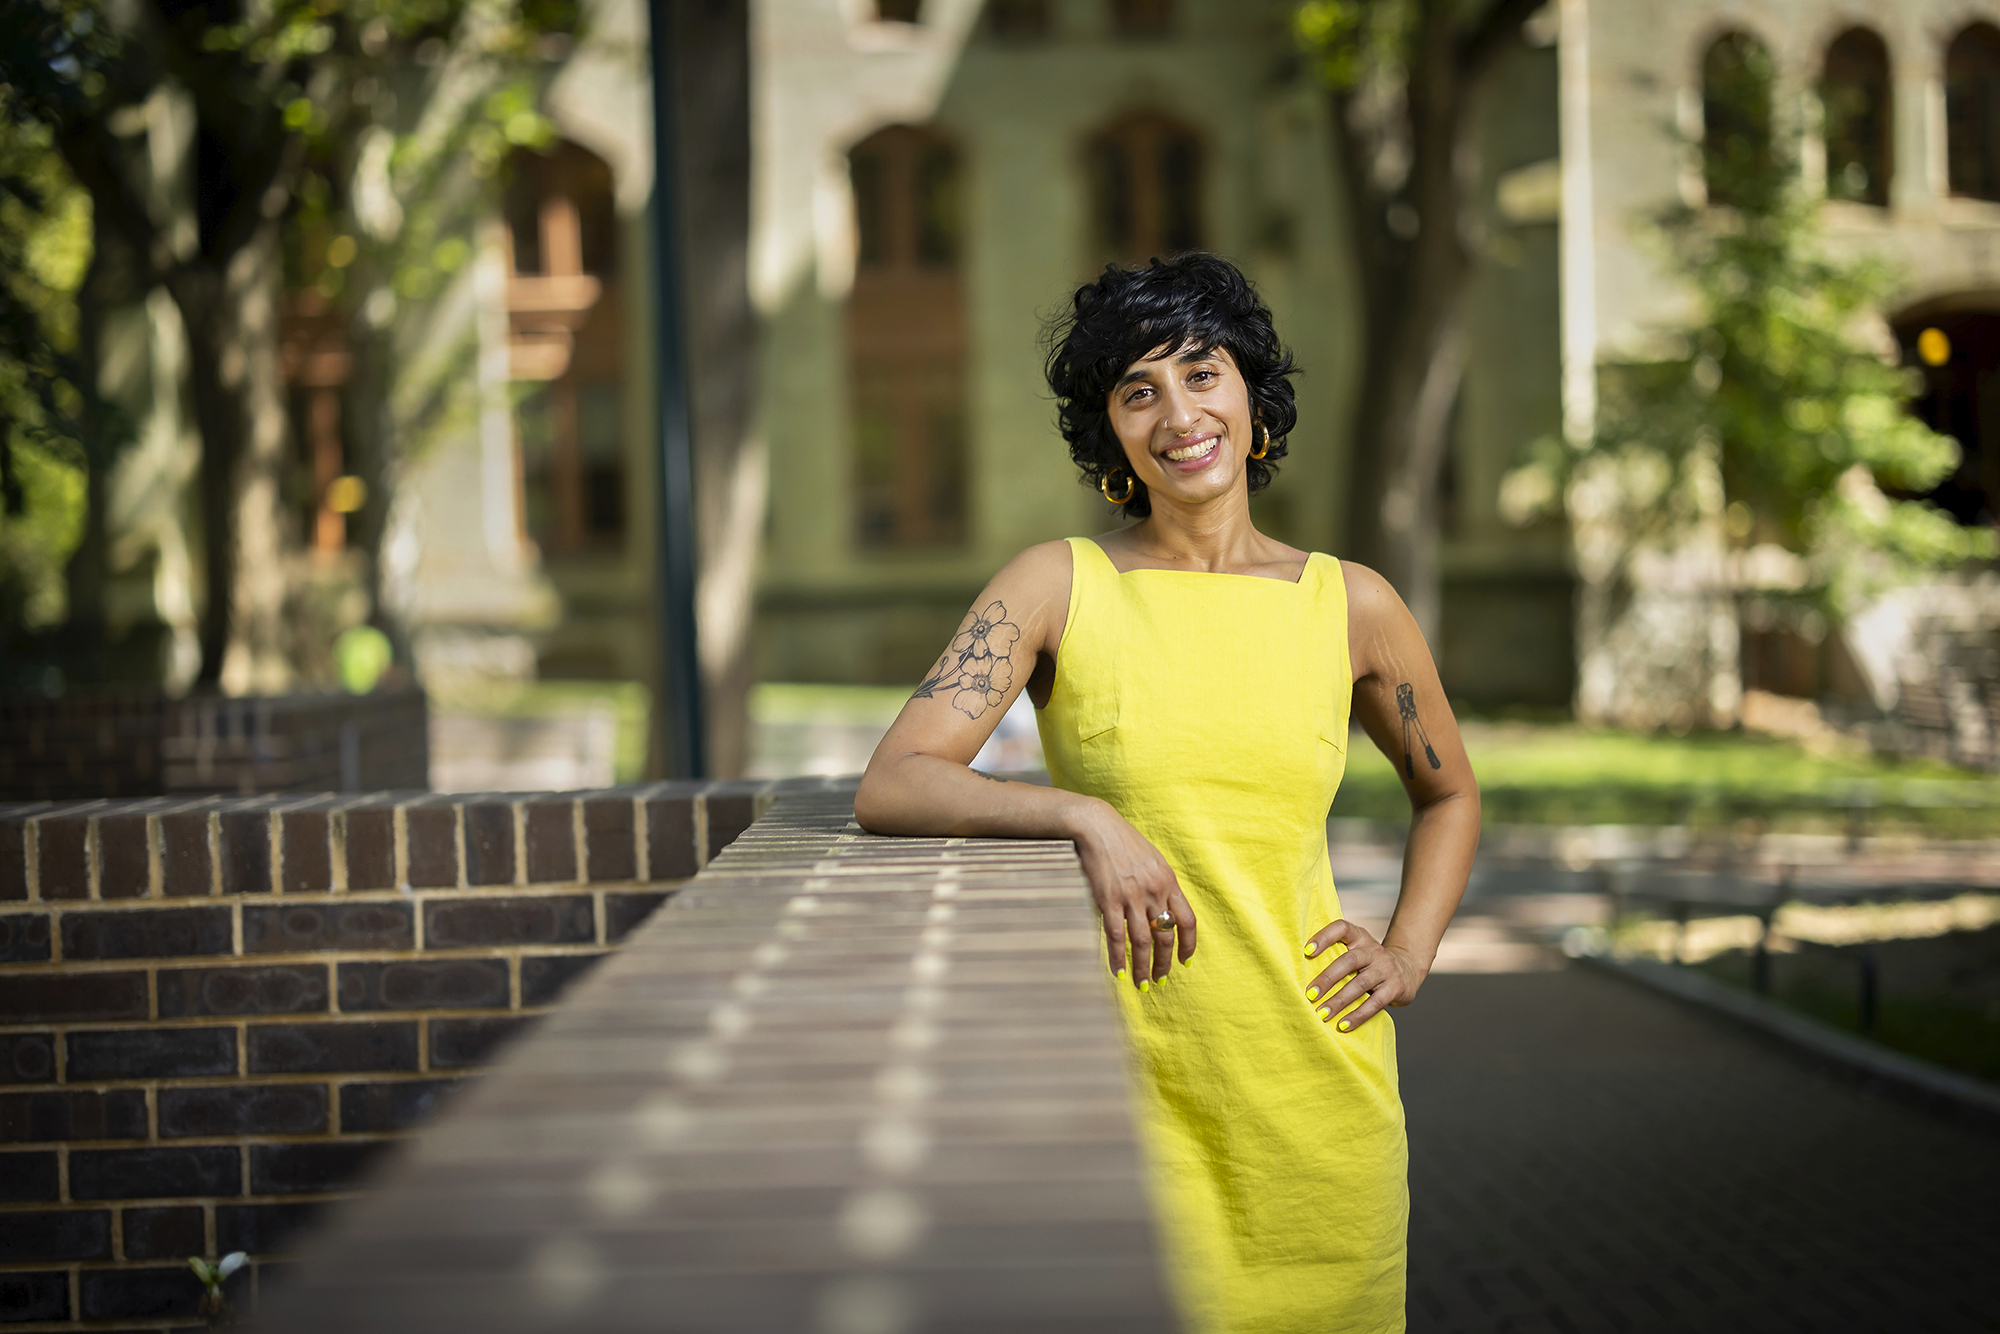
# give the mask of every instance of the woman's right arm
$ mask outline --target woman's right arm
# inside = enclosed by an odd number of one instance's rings
[[[1074,841],[1104,923],[1111,969],[1122,974],[1130,953],[1131,977],[1139,987],[1166,976],[1176,958],[1185,963],[1195,948],[1195,918],[1163,856],[1106,802],[1082,794],[990,777],[968,767],[1001,718],[1037,671],[1051,679],[1067,613],[1071,568],[1068,544],[1056,541],[1028,549],[995,575],[876,750],[855,797],[856,820],[871,833],[911,836],[972,836],[1064,839]],[[1179,930],[1155,933],[1150,920],[1164,910],[1171,912]]]

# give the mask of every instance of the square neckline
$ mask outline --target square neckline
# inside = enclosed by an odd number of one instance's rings
[[[1093,537],[1083,537],[1083,541],[1088,542],[1117,577],[1122,578],[1132,574],[1143,573],[1248,580],[1294,588],[1302,587],[1314,561],[1322,558],[1323,552],[1309,551],[1295,579],[1283,580],[1267,576],[1227,571],[1208,571],[1150,567],[1136,567],[1130,570],[1120,570],[1101,545]]]

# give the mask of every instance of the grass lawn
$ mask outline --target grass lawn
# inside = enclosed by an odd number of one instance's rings
[[[1786,1007],[1891,1048],[1985,1080],[2000,1082],[2000,1003],[1966,981],[1978,971],[1991,976],[2000,942],[2000,930],[1959,934],[1950,943],[1958,956],[1956,968],[1928,970],[1929,976],[1898,979],[1898,954],[1938,948],[1940,942],[1882,942],[1875,947],[1884,980],[1873,1026],[1863,1024],[1858,981],[1858,949],[1815,950],[1802,955],[1774,956],[1770,999]],[[1744,990],[1751,989],[1751,960],[1744,952],[1730,952],[1693,967],[1714,979]]]
[[[1497,722],[1465,719],[1463,730],[1490,822],[1723,825],[1753,819],[1783,830],[1844,829],[1846,803],[1864,796],[1874,801],[1870,831],[1904,831],[1944,837],[2000,837],[2000,780],[1931,761],[1892,761],[1853,751],[1817,755],[1792,742],[1736,733],[1645,735],[1559,723]],[[433,696],[436,708],[499,716],[540,716],[608,708],[617,720],[617,772],[620,782],[643,777],[648,729],[648,692],[637,682],[540,681],[497,685]],[[752,720],[777,727],[835,724],[886,729],[908,697],[906,688],[765,683],[751,691]],[[1332,813],[1337,817],[1402,820],[1408,805],[1393,766],[1358,730],[1350,743],[1348,768]]]
[[[1870,830],[1906,829],[1935,836],[2000,837],[2000,780],[1931,761],[1892,761],[1857,752],[1815,754],[1792,742],[1738,733],[1692,733],[1684,737],[1633,734],[1566,723],[1532,724],[1469,719],[1462,725],[1468,752],[1480,782],[1488,822],[1719,825],[1755,818],[1788,830],[1844,828],[1846,803],[1866,796],[1875,803]],[[1350,745],[1348,771],[1334,806],[1334,816],[1402,820],[1408,805],[1392,764],[1357,730]]]

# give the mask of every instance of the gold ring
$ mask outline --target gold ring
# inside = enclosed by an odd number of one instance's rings
[[[1163,911],[1152,919],[1152,924],[1155,930],[1162,931],[1168,931],[1173,929],[1176,921],[1170,911]]]

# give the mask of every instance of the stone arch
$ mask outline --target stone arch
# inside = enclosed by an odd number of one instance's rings
[[[604,158],[574,142],[561,139],[543,151],[519,150],[508,158],[503,204],[506,237],[510,375],[518,386],[514,411],[521,527],[546,556],[556,559],[620,551],[627,535],[630,443],[625,401],[626,343],[620,265],[620,221],[616,210],[614,172]]]
[[[1926,497],[1966,525],[2000,522],[2000,290],[1969,290],[1935,296],[1907,307],[1889,319],[1906,364],[1922,373],[1924,389],[1911,410],[1932,428],[1957,440],[1963,452],[1959,467]]]
[[[1989,23],[1975,22],[1960,30],[1946,47],[1945,64],[1947,155],[1949,190],[1955,195],[2000,202],[2000,29]]]
[[[1205,151],[1200,135],[1187,124],[1155,111],[1134,111],[1113,120],[1088,137],[1085,152],[1091,203],[1091,248],[1095,258],[1132,263],[1202,248],[1207,244],[1203,202]]]
[[[1775,63],[1768,45],[1744,29],[1728,29],[1713,37],[1704,48],[1700,66],[1703,182],[1710,205],[1741,205],[1761,183],[1769,181],[1776,167],[1775,114]]]
[[[1827,45],[1819,83],[1827,197],[1886,208],[1893,171],[1893,86],[1888,48],[1882,37],[1870,28],[1855,26],[1840,33]]]
[[[856,213],[857,265],[845,312],[854,449],[855,539],[865,549],[953,546],[967,537],[968,430],[967,304],[962,267],[961,154],[953,142],[928,127],[892,124],[855,143],[848,156]]]

